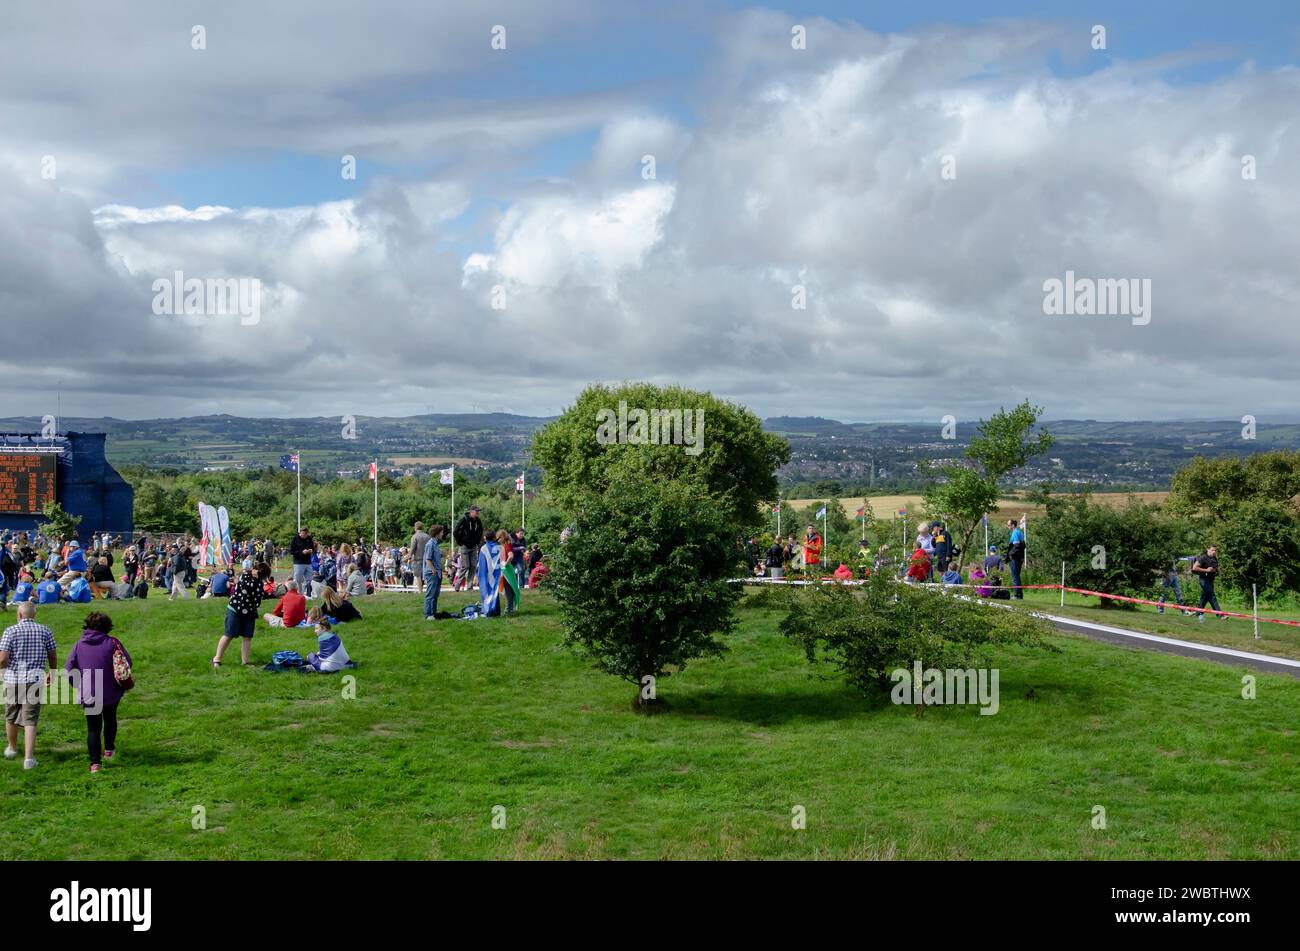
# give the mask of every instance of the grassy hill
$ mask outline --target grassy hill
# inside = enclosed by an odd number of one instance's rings
[[[750,597],[728,657],[694,663],[659,687],[672,712],[646,719],[628,712],[632,686],[604,675],[562,646],[557,610],[545,595],[526,593],[523,614],[505,620],[423,623],[414,595],[379,595],[363,602],[366,620],[341,627],[342,640],[358,663],[355,700],[342,698],[343,679],[238,667],[208,668],[224,608],[222,602],[133,602],[110,607],[135,658],[139,687],[124,701],[118,758],[93,777],[87,771],[82,713],[68,705],[45,708],[36,770],[0,760],[0,794],[12,831],[0,844],[3,858],[783,858],[1300,858],[1300,797],[1296,797],[1300,682],[1260,675],[1259,700],[1240,699],[1240,671],[1199,661],[1128,651],[1062,635],[1058,656],[1016,649],[1000,652],[1001,711],[981,717],[974,708],[935,708],[920,718],[907,709],[872,701],[815,671],[775,629],[780,616]],[[277,648],[311,649],[311,634],[258,627],[253,657],[262,663]],[[83,608],[42,608],[39,619],[55,628],[62,659],[77,633]],[[806,808],[807,829],[790,828],[795,805]],[[1089,824],[1096,805],[1106,807],[1107,829]],[[492,828],[493,806],[505,807],[506,828]],[[206,829],[191,827],[197,806],[206,814]]]

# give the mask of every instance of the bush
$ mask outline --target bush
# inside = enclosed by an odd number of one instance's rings
[[[1218,548],[1223,584],[1249,597],[1252,583],[1257,585],[1260,596],[1272,599],[1294,592],[1300,587],[1300,520],[1291,505],[1278,502],[1252,500],[1231,507],[1210,529],[1211,538]]]
[[[848,683],[868,693],[888,687],[889,672],[921,662],[924,668],[968,668],[983,650],[994,645],[1017,644],[1056,650],[1042,638],[1049,626],[1025,614],[959,598],[945,592],[911,587],[877,574],[862,586],[812,585],[792,595],[792,608],[779,627],[783,634],[802,646],[810,662],[832,664]]]
[[[611,478],[603,495],[588,497],[574,519],[572,536],[548,555],[553,564],[546,584],[562,608],[566,640],[593,656],[600,668],[638,685],[634,710],[653,708],[656,699],[643,678],[661,679],[693,658],[721,654],[725,648],[717,638],[730,633],[735,627],[734,607],[741,594],[740,586],[726,583],[735,563],[735,544],[728,516],[700,481],[661,481],[649,475],[624,471]]]
[[[1197,547],[1187,524],[1162,514],[1158,506],[1145,504],[1131,498],[1123,509],[1093,503],[1087,495],[1051,496],[1046,501],[1046,516],[1039,520],[1030,541],[1030,552],[1036,567],[1057,582],[1060,563],[1066,562],[1067,584],[1132,597],[1149,597],[1159,580],[1159,571],[1168,569],[1177,557],[1191,553]],[[1102,599],[1102,606],[1133,607],[1126,603]]]

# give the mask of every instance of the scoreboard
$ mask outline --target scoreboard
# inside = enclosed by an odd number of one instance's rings
[[[56,501],[56,470],[58,457],[56,453],[0,453],[0,514],[40,514],[48,503]]]

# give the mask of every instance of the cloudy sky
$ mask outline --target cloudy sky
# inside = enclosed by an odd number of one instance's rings
[[[391,415],[497,409],[540,415],[560,411],[586,382],[646,379],[706,388],[767,415],[821,415],[854,420],[970,418],[1029,396],[1055,418],[1300,417],[1295,397],[1300,343],[1300,21],[1291,2],[952,2],[747,5],[710,0],[639,4],[581,0],[458,3],[134,0],[130,3],[5,4],[0,56],[0,387],[7,415],[44,415],[60,392],[64,415]],[[1077,278],[1150,281],[1150,317],[1045,314],[1044,281]],[[159,315],[155,281],[259,281],[257,322],[234,315]]]

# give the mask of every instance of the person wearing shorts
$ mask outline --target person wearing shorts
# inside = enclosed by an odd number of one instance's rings
[[[5,753],[6,760],[16,758],[19,727],[24,731],[24,769],[31,769],[37,765],[34,753],[41,704],[49,670],[57,667],[56,645],[51,629],[35,622],[36,605],[29,601],[17,605],[18,623],[6,629],[0,639],[0,667],[4,669],[3,680],[7,742]]]
[[[241,658],[243,665],[249,666],[251,646],[258,609],[264,596],[262,585],[253,571],[252,559],[245,559],[241,566],[241,573],[233,589],[225,615],[225,625],[224,632],[218,643],[216,653],[211,662],[213,667],[220,667],[225,651],[235,638],[241,638]]]

